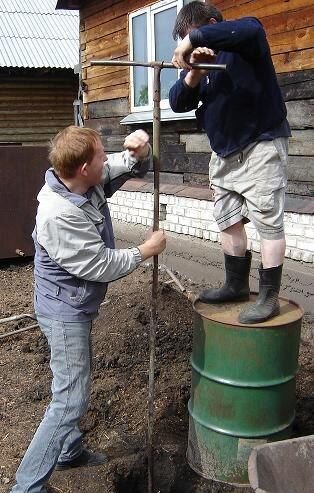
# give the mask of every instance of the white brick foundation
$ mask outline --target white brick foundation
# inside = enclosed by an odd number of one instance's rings
[[[161,209],[165,210],[166,214],[162,214],[165,220],[160,222],[160,227],[169,231],[192,236],[214,242],[219,242],[219,231],[213,216],[213,202],[169,195],[161,194],[160,199]],[[314,263],[314,216],[307,214],[285,213],[285,226],[287,246],[285,256],[293,259],[310,263]],[[108,200],[112,217],[116,220],[129,223],[141,224],[151,228],[153,220],[153,194],[144,192],[132,192],[119,190]],[[260,253],[260,245],[259,236],[254,226],[250,222],[246,227],[249,249]]]

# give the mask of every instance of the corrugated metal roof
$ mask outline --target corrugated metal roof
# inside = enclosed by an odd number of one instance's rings
[[[0,67],[50,68],[73,68],[79,61],[79,16],[77,12],[66,10],[55,10],[57,0],[0,0]]]

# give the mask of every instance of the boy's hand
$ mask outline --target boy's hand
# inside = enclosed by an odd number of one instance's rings
[[[188,70],[191,70],[191,67],[187,61],[188,57],[193,50],[193,48],[188,34],[178,45],[174,52],[174,54],[172,58],[172,63],[175,67]]]
[[[150,150],[149,139],[149,135],[143,130],[136,130],[125,138],[124,144],[124,148],[128,149],[131,156],[134,156],[137,160],[141,160],[145,158],[149,155]]]
[[[190,64],[199,63],[215,63],[216,56],[213,50],[209,48],[205,47],[199,47],[194,49],[190,57]],[[191,69],[187,74],[185,78],[186,84],[191,87],[196,87],[199,83],[202,78],[209,72],[205,68],[204,70],[196,69]]]

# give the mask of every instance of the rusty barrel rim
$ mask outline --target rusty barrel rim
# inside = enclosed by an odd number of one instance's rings
[[[201,302],[197,297],[193,303],[193,310],[203,318],[209,321],[212,321],[226,325],[241,327],[250,329],[254,328],[259,329],[273,329],[271,328],[281,329],[292,323],[302,320],[304,313],[303,307],[298,303],[288,298],[280,296],[279,298],[280,308],[284,307],[287,312],[287,307],[291,307],[292,309],[289,314],[294,311],[295,315],[294,317],[287,319],[287,313],[282,313],[266,321],[254,324],[245,324],[238,321],[236,316],[232,319],[225,314],[230,312],[235,315],[239,313],[234,310],[237,307],[244,307],[251,302],[254,302],[258,294],[257,292],[250,292],[250,300],[247,302],[240,302],[212,303],[208,304]],[[211,309],[216,311],[210,316],[205,313]],[[202,305],[203,309],[200,310],[197,305]]]

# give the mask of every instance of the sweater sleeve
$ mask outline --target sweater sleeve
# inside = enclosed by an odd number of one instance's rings
[[[205,46],[216,51],[222,50],[223,51],[237,52],[247,59],[257,59],[269,52],[269,47],[266,38],[265,32],[262,25],[259,20],[253,17],[248,17],[232,21],[226,21],[205,25],[191,31],[189,36],[193,48]]]
[[[189,87],[184,81],[187,71],[182,71],[180,74],[180,78],[176,82],[171,88],[169,92],[169,103],[172,110],[179,113],[186,112],[190,111],[197,108],[200,100],[200,85],[194,88]]]

